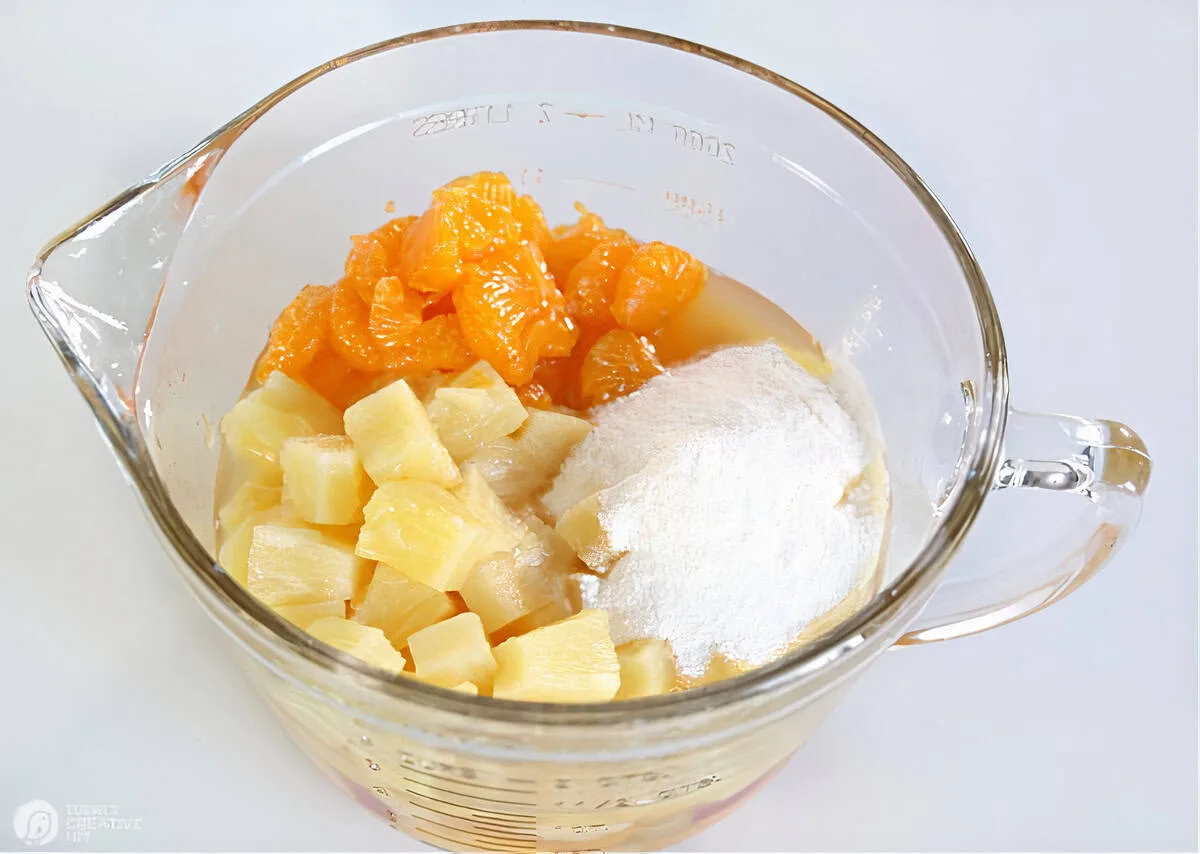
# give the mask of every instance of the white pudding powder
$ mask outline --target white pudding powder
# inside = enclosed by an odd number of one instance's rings
[[[607,610],[616,644],[640,638],[662,638],[671,643],[681,675],[700,676],[715,652],[751,666],[765,663],[780,653],[810,622],[830,610],[849,594],[877,562],[884,529],[884,515],[845,499],[847,488],[864,470],[869,460],[868,445],[858,427],[826,384],[810,375],[774,343],[727,348],[653,378],[641,390],[595,410],[595,428],[570,455],[543,501],[557,517],[581,500],[600,491],[600,521],[611,546],[622,555],[606,578],[580,576],[585,606]]]

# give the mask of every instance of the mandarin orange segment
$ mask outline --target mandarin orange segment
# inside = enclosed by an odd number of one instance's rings
[[[329,322],[330,342],[335,353],[351,367],[361,371],[378,372],[386,368],[381,349],[370,328],[370,308],[350,282],[344,279],[334,286]]]
[[[470,175],[460,177],[448,183],[435,194],[448,188],[462,189],[490,202],[512,209],[516,195],[515,191],[510,181],[504,173],[496,172],[480,171]]]
[[[634,244],[627,236],[619,235],[616,239],[606,240],[596,245],[589,254],[573,267],[563,289],[569,313],[581,324],[609,329],[617,325],[610,308],[614,298],[618,278],[632,255]]]
[[[387,350],[387,369],[410,375],[423,375],[435,372],[462,371],[477,361],[478,357],[469,346],[457,316],[453,314],[440,314],[422,322],[403,345]]]
[[[352,247],[345,262],[345,275],[365,302],[371,302],[375,286],[379,279],[398,274],[403,237],[418,217],[408,216],[393,219],[369,233],[352,236]]]
[[[569,355],[578,335],[578,328],[566,312],[565,300],[547,271],[539,251],[529,244],[513,243],[499,247],[487,257],[468,265],[461,286],[455,290],[453,299],[463,331],[472,350],[491,364],[506,382],[516,387],[531,381],[538,359]]]
[[[545,249],[546,263],[551,273],[559,283],[565,283],[573,267],[587,256],[598,243],[624,233],[607,227],[601,217],[591,212],[580,203],[576,203],[575,208],[580,215],[579,219],[575,224],[559,226],[553,229],[551,242]]]
[[[278,370],[294,378],[311,362],[326,339],[332,294],[332,289],[327,286],[308,285],[284,308],[272,327],[265,347],[255,368],[254,378],[261,383],[274,371]]]
[[[354,369],[344,361],[327,345],[319,350],[312,361],[304,370],[300,378],[317,392],[340,409],[345,409],[369,393],[373,390],[376,375]]]
[[[552,235],[540,206],[530,195],[522,195],[515,198],[512,204],[511,209],[518,225],[521,240],[536,245],[544,254],[552,243]]]
[[[525,406],[540,409],[553,409],[555,404],[554,400],[545,386],[535,381],[519,387],[515,390],[518,397]]]
[[[414,224],[405,236],[400,261],[400,274],[409,287],[423,292],[440,294],[455,288],[462,276],[464,263],[478,260],[497,247],[519,239],[519,227],[510,209],[480,196],[470,189],[450,186],[435,191],[432,205]]]
[[[404,344],[422,322],[425,296],[406,287],[398,277],[388,276],[378,280],[374,290],[374,298],[369,309],[368,328],[379,345],[386,348]]]
[[[589,408],[635,391],[651,378],[663,372],[663,368],[656,355],[653,346],[643,337],[627,329],[617,329],[604,334],[590,349],[580,368],[579,380],[581,397]]]
[[[639,333],[650,333],[662,327],[666,320],[692,302],[703,289],[707,276],[706,266],[683,250],[660,242],[652,242],[637,247],[618,277],[611,312],[621,326]]]

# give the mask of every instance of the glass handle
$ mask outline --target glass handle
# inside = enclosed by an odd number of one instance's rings
[[[1010,409],[1005,436],[1004,458],[995,477],[993,493],[980,517],[988,523],[987,554],[972,559],[974,530],[912,628],[896,643],[904,645],[951,639],[994,628],[1044,608],[1081,586],[1103,566],[1136,527],[1152,465],[1142,439],[1126,425],[1111,421],[1024,412]],[[1049,504],[1067,500],[1065,496],[1033,496],[1030,491],[1076,496],[1080,513],[1061,525]],[[1034,498],[1048,502],[1035,506]]]

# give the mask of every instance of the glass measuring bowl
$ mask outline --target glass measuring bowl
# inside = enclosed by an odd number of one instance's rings
[[[506,22],[447,28],[380,43],[319,67],[266,98],[192,150],[54,240],[38,258],[28,284],[35,313],[91,408],[198,601],[234,638],[248,673],[296,739],[339,783],[408,833],[443,848],[493,850],[660,849],[734,810],[805,740],[864,666],[890,645],[949,638],[999,625],[1051,603],[1089,578],[1134,527],[1151,465],[1137,434],[1116,423],[1011,411],[1002,334],[984,279],[953,223],[907,165],[863,126],[810,91],[740,59],[664,36],[609,26],[566,22]],[[303,284],[336,279],[348,236],[377,225],[389,200],[400,213],[422,209],[430,190],[451,177],[481,169],[501,169],[544,204],[550,222],[566,221],[577,199],[637,236],[674,242],[788,310],[870,389],[888,452],[894,505],[883,590],[857,614],[803,649],[753,673],[687,693],[625,703],[573,707],[474,699],[382,673],[310,639],[251,598],[214,563],[212,516],[218,421],[236,399],[272,318]],[[984,520],[1029,550],[965,555],[945,572],[988,497]]]

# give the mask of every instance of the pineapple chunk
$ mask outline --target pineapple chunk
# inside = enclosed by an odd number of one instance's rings
[[[380,630],[349,621],[343,617],[330,616],[317,619],[308,626],[307,630],[310,635],[339,650],[359,658],[378,668],[399,674],[407,664],[404,655],[395,649]]]
[[[515,393],[505,385],[501,390],[456,387],[452,385],[435,391],[427,408],[428,414],[445,446],[455,460],[460,462],[470,456],[486,443],[514,432],[526,419],[526,410]]]
[[[395,479],[410,478],[426,481],[448,488],[458,485],[460,479],[458,469],[449,453],[437,438],[437,434],[422,405],[405,381],[401,379],[359,401],[346,410],[344,417],[346,432],[353,441],[366,471],[377,485]]]
[[[601,507],[601,493],[597,493],[581,501],[565,512],[558,522],[555,529],[585,564],[593,571],[603,575],[607,573],[623,553],[613,548],[599,518]]]
[[[346,600],[330,600],[328,601],[296,605],[279,605],[274,607],[275,612],[302,629],[307,629],[309,625],[318,619],[326,617],[333,617],[344,618],[346,613]]]
[[[449,385],[456,388],[479,389],[493,391],[509,389],[508,385],[494,368],[485,360],[481,360],[470,367],[464,370],[451,380]]]
[[[619,662],[610,636],[607,615],[602,610],[586,609],[573,617],[507,640],[495,648],[494,653],[499,668],[495,676],[493,696],[504,699],[549,702],[601,702],[611,700],[620,687]]]
[[[489,636],[495,646],[511,638],[526,634],[534,630],[559,622],[575,615],[580,611],[578,583],[573,579],[568,579],[566,595],[507,625]]]
[[[376,566],[375,572],[362,603],[355,608],[353,620],[381,629],[395,648],[407,646],[409,636],[418,631],[454,615],[458,609],[456,603],[445,593],[414,581],[386,564],[381,563]]]
[[[530,530],[499,498],[492,490],[476,466],[467,463],[462,470],[463,483],[453,490],[453,494],[469,508],[491,535],[487,548],[488,552],[512,552]]]
[[[459,591],[469,609],[480,616],[486,631],[490,634],[515,621],[553,603],[567,598],[570,565],[565,566],[556,562],[551,545],[530,530],[512,552],[496,555],[476,567],[468,577]]]
[[[497,665],[479,617],[467,611],[414,633],[409,639],[408,646],[415,665],[417,678],[444,687],[457,686],[465,681],[485,689],[491,685]]]
[[[642,639],[625,643],[615,649],[620,667],[620,688],[613,699],[631,699],[668,693],[675,684],[676,674],[675,662],[669,643],[659,639]]]
[[[281,411],[293,413],[301,417],[310,424],[316,433],[329,434],[339,434],[343,432],[342,414],[336,407],[315,391],[303,384],[296,381],[279,371],[275,371],[267,379],[251,396],[258,395],[265,404]]]
[[[527,419],[512,436],[501,437],[486,444],[469,459],[479,467],[480,472],[502,499],[512,502],[523,500],[545,487],[574,447],[591,431],[591,425],[583,419],[550,410],[527,409]]]
[[[279,504],[281,499],[281,488],[248,481],[241,484],[230,499],[218,511],[218,519],[221,530],[227,533],[235,532],[242,523],[255,514]]]
[[[252,473],[253,479],[269,486],[281,483],[282,473],[279,464],[279,452],[284,441],[294,436],[309,436],[321,433],[337,434],[342,432],[342,416],[334,406],[313,391],[278,372],[274,372],[261,387],[237,402],[221,421],[221,430],[224,442],[240,465]]]
[[[476,564],[490,554],[488,550],[493,535],[464,503],[440,486],[416,480],[398,480],[384,483],[375,492],[364,509],[365,520],[358,537],[357,554],[385,563],[416,581],[443,592],[458,589]]]
[[[353,548],[336,537],[315,530],[276,524],[259,524],[254,527],[247,562],[247,589],[270,606],[301,604],[350,598],[370,570],[369,562],[356,555]]]
[[[307,522],[326,525],[349,525],[361,520],[361,510],[373,487],[366,476],[352,442],[347,436],[321,436],[312,437],[292,437],[283,443],[280,454],[280,461],[283,472],[283,496]]]
[[[302,528],[302,523],[289,507],[278,505],[257,512],[242,521],[233,532],[221,540],[218,555],[218,562],[228,574],[244,586],[247,584],[248,562],[254,528],[258,525],[272,523]]]
[[[479,692],[478,686],[471,682],[464,682],[450,688],[452,690],[471,695],[478,696]]]

